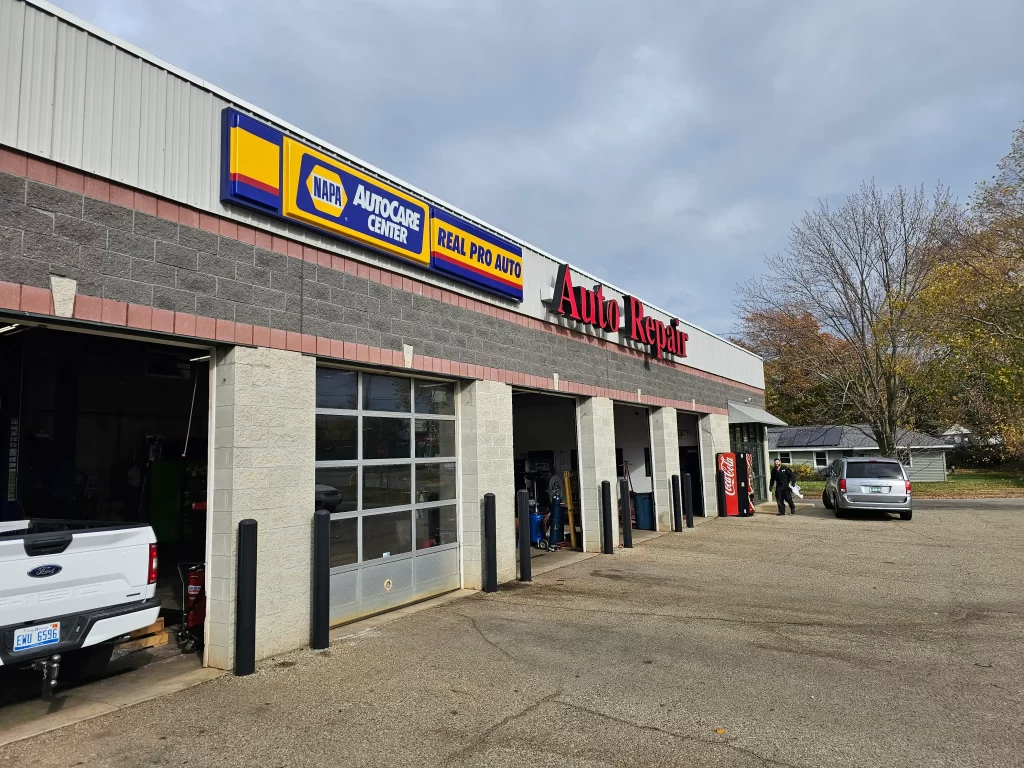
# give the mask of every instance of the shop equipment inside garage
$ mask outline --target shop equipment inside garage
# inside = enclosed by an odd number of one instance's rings
[[[205,560],[209,395],[208,350],[0,321],[0,419],[8,454],[0,473],[3,491],[0,521],[29,518],[145,523],[152,527],[158,540],[159,574],[156,593],[162,602],[161,618],[148,632],[140,632],[126,647],[177,646],[175,629],[181,624],[185,597],[179,564],[200,563]],[[186,649],[191,650],[202,642],[195,637]]]
[[[517,491],[523,489],[529,492],[531,527],[530,534],[533,551],[568,549],[582,550],[583,542],[579,502],[578,450],[576,404],[575,398],[549,395],[526,391],[515,391],[513,397],[513,446],[515,485]]]

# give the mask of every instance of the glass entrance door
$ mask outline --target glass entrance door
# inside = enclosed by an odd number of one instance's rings
[[[755,499],[758,503],[767,500],[767,475],[764,460],[764,451],[766,436],[764,427],[759,424],[730,424],[730,450],[735,453],[748,453],[753,455],[754,467],[754,491]]]

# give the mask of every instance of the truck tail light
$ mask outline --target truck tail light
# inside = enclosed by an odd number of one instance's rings
[[[845,494],[847,491],[847,482],[845,478],[839,480],[838,488],[840,492]]]
[[[905,482],[905,490],[907,495],[911,495],[911,490],[912,488],[911,483],[908,479]]]
[[[155,584],[157,580],[158,566],[157,544],[154,543],[149,545],[149,556],[148,579],[147,584]]]

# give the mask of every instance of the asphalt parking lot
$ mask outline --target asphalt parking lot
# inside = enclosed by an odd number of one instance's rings
[[[510,585],[495,595],[475,594],[350,636],[323,652],[302,651],[265,662],[254,677],[220,679],[0,749],[0,764],[14,766],[394,766],[398,765],[495,766],[1018,766],[1024,764],[1024,601],[1024,505],[1017,503],[918,507],[913,522],[877,517],[838,520],[821,508],[803,508],[796,516],[709,520],[683,534],[668,534],[612,556],[598,556],[540,575],[532,585]]]

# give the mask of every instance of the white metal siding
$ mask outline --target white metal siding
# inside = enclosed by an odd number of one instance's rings
[[[52,140],[53,154],[69,158],[69,164],[80,167],[82,163],[84,110],[86,94],[86,78],[88,67],[83,65],[87,60],[88,38],[62,23],[57,29],[56,63],[53,111],[53,135]]]
[[[551,320],[540,300],[549,296],[560,261],[524,246],[524,302],[520,307],[482,291],[456,284],[392,259],[274,220],[220,204],[220,138],[222,109],[230,103],[246,111],[255,111],[243,102],[231,101],[212,87],[96,31],[89,31],[56,8],[23,0],[0,0],[0,143],[203,210],[250,223],[279,234],[442,285],[537,318]],[[687,365],[763,389],[764,383],[762,360],[684,321],[684,329],[689,335]],[[362,168],[421,197],[423,193],[363,163]],[[258,111],[256,115],[288,133],[300,133],[286,123]],[[347,157],[326,143],[302,133],[301,138],[329,152]],[[648,306],[645,312],[667,322],[671,317]],[[429,200],[459,213],[455,208],[427,196]],[[580,282],[590,287],[594,278],[580,277]],[[619,292],[606,287],[606,294],[620,298]]]
[[[57,19],[37,12],[25,13],[22,43],[21,72],[18,106],[17,146],[28,152],[50,157],[53,129],[54,79],[56,60]]]
[[[26,8],[24,4],[10,0],[0,0],[0,142],[12,146],[17,145],[17,124],[20,111],[15,105],[19,105],[21,78],[22,43],[24,32],[24,19]]]
[[[86,56],[81,68],[91,74],[85,78],[85,98],[83,103],[81,168],[96,168],[93,172],[107,178],[111,177],[112,158],[114,145],[115,93],[117,51],[111,46],[89,35]]]
[[[912,457],[913,466],[905,468],[911,482],[941,482],[946,481],[945,458],[945,451],[926,452],[914,451]]]

